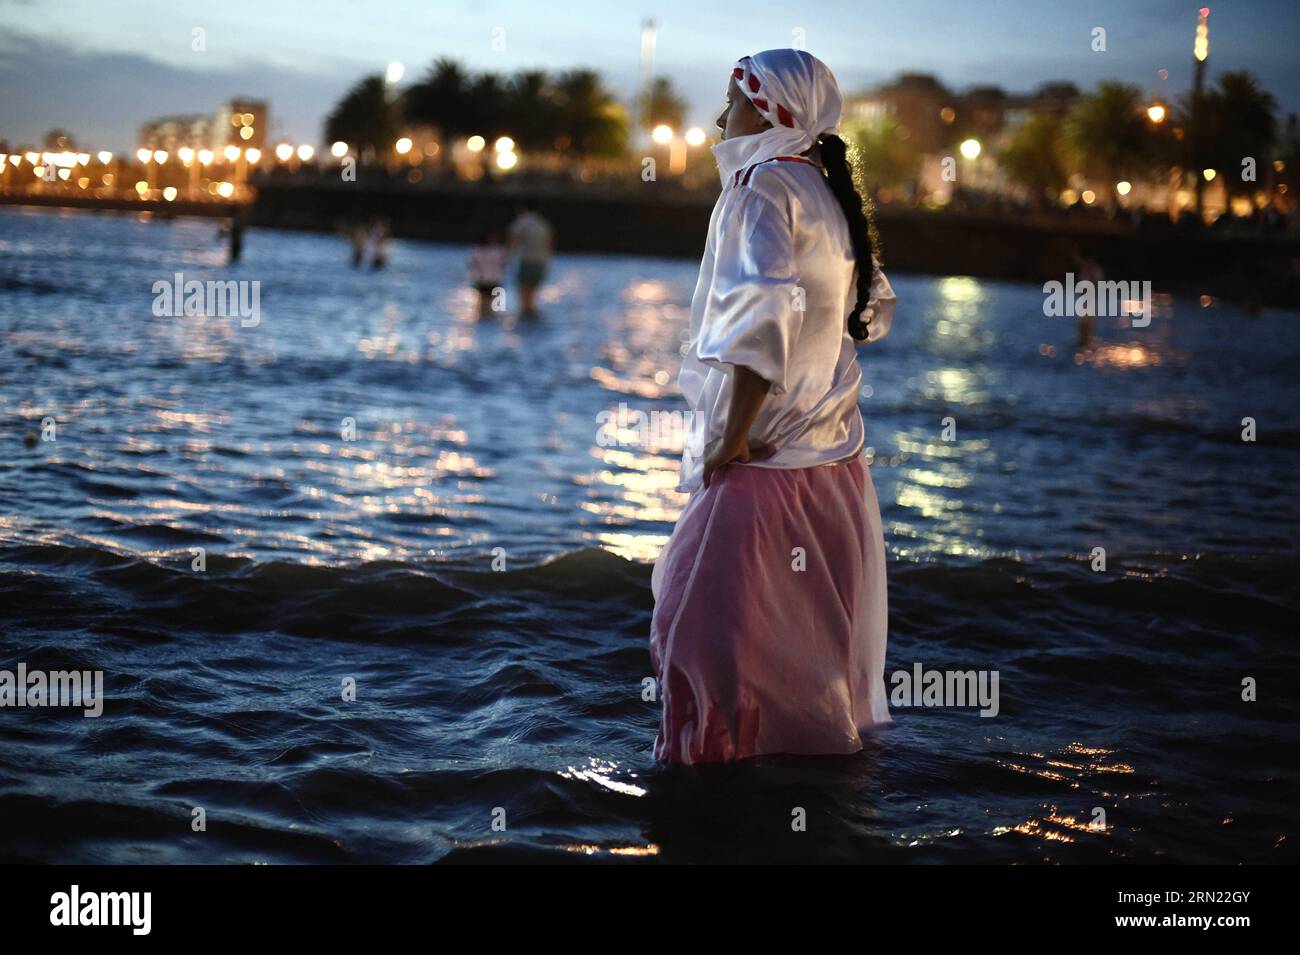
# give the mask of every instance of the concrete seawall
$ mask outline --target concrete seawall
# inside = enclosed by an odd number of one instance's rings
[[[967,275],[1042,283],[1073,270],[1076,249],[1099,261],[1111,280],[1150,280],[1158,290],[1191,295],[1208,294],[1273,306],[1300,307],[1300,237],[1289,235],[1228,235],[1209,230],[1160,229],[1138,230],[1125,223],[1055,216],[1015,218],[883,207],[876,212],[882,257],[890,270],[924,274]],[[330,230],[377,218],[388,219],[395,236],[457,242],[475,241],[486,226],[507,224],[523,195],[515,189],[465,186],[358,191],[353,184],[279,186],[273,182],[261,185],[251,224],[278,228]],[[563,250],[696,258],[701,254],[714,197],[647,185],[644,199],[632,191],[607,192],[582,187],[560,194],[535,192],[538,209],[555,226],[557,246]]]
[[[1155,290],[1183,295],[1213,295],[1256,305],[1300,308],[1300,236],[1242,234],[1171,227],[1137,229],[1125,223],[1063,216],[1017,217],[926,211],[886,206],[876,212],[882,258],[890,271],[942,275],[964,275],[1042,283],[1074,270],[1076,249],[1099,261],[1111,280],[1152,281]],[[507,224],[526,194],[555,226],[557,246],[566,251],[699,258],[713,205],[712,195],[683,191],[666,184],[646,184],[644,197],[628,189],[609,190],[577,185],[566,188],[456,183],[421,185],[282,180],[259,181],[257,199],[247,210],[252,227],[340,232],[359,222],[387,219],[396,237],[451,242],[475,242],[487,226]],[[0,203],[152,213],[162,217],[189,215],[229,217],[245,207],[230,203],[141,201],[136,199],[2,196]]]

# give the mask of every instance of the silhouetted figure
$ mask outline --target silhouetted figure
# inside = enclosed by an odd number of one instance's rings
[[[1085,281],[1092,283],[1094,291],[1094,301],[1096,300],[1097,284],[1105,280],[1105,274],[1099,263],[1089,257],[1076,245],[1073,255],[1073,263],[1077,283]],[[1092,345],[1094,334],[1093,322],[1094,318],[1092,309],[1080,309],[1078,315],[1078,332],[1077,347],[1082,351],[1087,351]]]
[[[527,318],[532,318],[538,315],[535,305],[535,293],[545,277],[547,266],[552,253],[552,231],[548,222],[538,213],[534,202],[526,201],[521,206],[521,211],[509,228],[509,249],[518,256],[517,279],[521,292],[521,316]]]
[[[388,256],[388,249],[390,233],[387,221],[379,221],[374,227],[372,234],[373,245],[371,266],[373,270],[380,270],[386,267]]]
[[[479,317],[487,317],[492,310],[493,297],[497,289],[503,287],[508,260],[508,252],[499,229],[492,228],[484,233],[479,244],[471,249],[468,262],[469,280],[479,294]]]
[[[351,252],[351,261],[353,269],[363,266],[368,237],[366,228],[362,223],[358,222],[351,232],[350,240]]]
[[[238,262],[242,254],[244,232],[246,225],[246,213],[242,210],[232,216],[229,231],[229,259],[231,263]]]

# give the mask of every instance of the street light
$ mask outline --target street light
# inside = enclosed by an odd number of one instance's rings
[[[651,134],[653,141],[661,145],[671,142],[673,135],[673,131],[671,127],[665,124],[660,124],[655,127]]]
[[[691,127],[685,134],[685,140],[688,145],[693,146],[698,146],[704,143],[706,137],[704,131],[698,127]]]
[[[1198,126],[1205,118],[1204,82],[1209,52],[1208,29],[1208,18],[1210,11],[1207,6],[1199,9],[1194,44],[1194,69],[1191,102],[1191,121]],[[1204,180],[1194,177],[1195,187],[1195,210],[1197,218],[1203,220],[1204,212],[1204,187],[1211,177],[1205,175]]]
[[[340,141],[335,141],[331,147],[331,154],[336,158],[342,158],[348,153],[348,146],[346,142]]]
[[[397,140],[394,147],[397,153],[401,155],[404,155],[410,152],[413,144],[411,139],[407,137],[402,137]]]
[[[232,144],[225,147],[223,151],[223,154],[226,160],[232,162],[236,161],[239,157],[240,153],[240,148]]]
[[[964,178],[976,189],[980,186],[979,166],[975,163],[982,151],[981,143],[976,138],[967,138],[960,143],[958,148],[961,155],[968,163],[963,173]]]
[[[187,146],[179,149],[178,154],[188,171],[187,182],[187,196],[192,198],[197,191],[200,166],[205,164],[203,157],[205,150],[200,150],[197,154],[200,163],[193,162],[196,156],[196,151],[192,148]],[[208,153],[208,159],[212,158]]]
[[[299,146],[297,153],[299,159],[304,162],[310,160],[314,154],[314,150],[312,146],[305,144]]]
[[[1149,119],[1152,123],[1159,124],[1163,122],[1166,117],[1166,108],[1162,105],[1157,103],[1149,106],[1146,112]]]
[[[150,162],[152,158],[152,151],[146,148],[142,147],[136,153],[137,158],[142,164],[146,164]],[[31,161],[30,156],[29,157],[29,161]]]
[[[293,156],[293,147],[285,142],[277,146],[275,152],[277,159],[282,162],[286,162]]]

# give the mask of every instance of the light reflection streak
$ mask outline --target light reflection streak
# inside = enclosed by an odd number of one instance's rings
[[[1023,762],[999,759],[998,765],[1008,770],[1067,785],[1071,789],[1087,789],[1099,798],[1120,798],[1095,785],[1103,780],[1097,777],[1135,775],[1135,768],[1125,762],[1109,759],[1115,755],[1115,750],[1091,746],[1074,741],[1055,753],[1028,752],[1016,754]],[[1109,832],[1109,827],[1095,828],[1091,820],[1061,813],[1057,806],[1051,805],[1044,817],[1028,819],[1016,824],[996,826],[991,833],[998,836],[1013,832],[1049,841],[1074,842],[1077,834],[1103,835]]]
[[[638,785],[621,781],[613,778],[618,769],[618,762],[593,756],[588,758],[587,767],[569,766],[558,774],[563,778],[586,781],[620,794],[640,797],[647,794],[647,790]],[[635,778],[635,774],[631,774],[631,778]]]
[[[620,856],[643,857],[651,857],[659,855],[660,849],[657,845],[651,844],[644,846],[618,846],[608,847],[595,844],[572,844],[559,846],[565,851],[590,856],[605,854]]]

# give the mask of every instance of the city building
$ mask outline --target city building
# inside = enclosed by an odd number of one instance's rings
[[[1002,193],[1010,186],[995,158],[1016,129],[1036,113],[1063,116],[1081,92],[1070,82],[1049,82],[1026,94],[1009,94],[998,86],[980,85],[959,93],[952,90],[931,74],[903,73],[891,83],[845,98],[846,122],[874,125],[888,120],[896,125],[896,136],[901,148],[917,157],[917,171],[913,180],[902,188],[903,195],[944,206],[952,199],[958,186]],[[887,200],[893,193],[884,189],[879,197]]]
[[[978,86],[957,94],[931,74],[904,73],[891,83],[846,98],[845,118],[872,122],[888,116],[900,126],[900,135],[922,154],[932,154],[947,150],[965,139],[974,138],[990,144],[1013,131],[1031,115],[1047,112],[1062,116],[1081,93],[1072,82],[1047,82],[1030,94],[1009,94],[995,86]]]
[[[212,117],[212,139],[208,148],[218,151],[231,144],[242,149],[253,147],[265,151],[268,125],[268,104],[264,101],[237,97],[223,106]]]
[[[138,146],[152,150],[163,150],[174,152],[181,147],[189,147],[193,149],[208,148],[211,137],[212,117],[198,114],[188,114],[156,118],[142,125],[139,132]]]
[[[211,114],[186,114],[158,118],[141,125],[138,145],[143,148],[173,152],[184,146],[196,151],[206,149],[220,155],[227,146],[265,150],[268,124],[268,105],[266,101],[238,98],[230,101]]]

